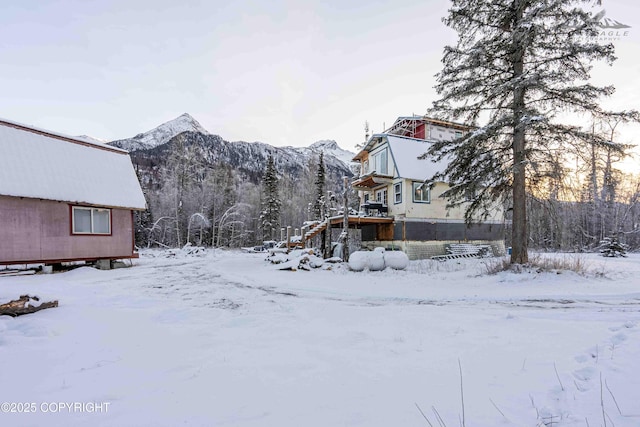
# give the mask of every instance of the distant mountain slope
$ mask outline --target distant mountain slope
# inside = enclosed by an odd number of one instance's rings
[[[190,131],[196,132],[208,135],[208,131],[202,127],[190,114],[185,113],[180,116],[157,127],[149,131],[137,135],[131,138],[114,141],[108,144],[130,151],[145,150],[152,149],[166,143],[180,133]]]
[[[205,134],[197,132],[183,132],[166,143],[151,149],[134,151],[131,155],[135,163],[142,165],[163,165],[170,156],[177,150],[180,145],[194,153],[196,158],[209,165],[223,164],[237,171],[241,177],[255,184],[259,183],[264,173],[268,157],[273,156],[278,174],[294,179],[298,179],[309,172],[311,167],[316,166],[320,150],[308,148],[276,147],[260,142],[227,141],[217,135]],[[324,160],[328,180],[341,183],[342,176],[353,176],[348,164],[337,158],[327,151]]]
[[[220,136],[211,134],[206,130],[192,117],[185,113],[179,117],[161,125],[150,131],[137,135],[132,138],[114,141],[108,144],[130,151],[135,164],[143,166],[155,166],[164,165],[171,154],[180,143],[195,151],[198,158],[209,164],[224,164],[230,166],[251,182],[257,183],[264,172],[268,156],[273,155],[279,173],[288,175],[295,179],[310,171],[309,167],[316,164],[319,153],[323,152],[328,179],[341,181],[342,176],[353,176],[351,160],[355,154],[341,148],[332,140],[319,141],[308,147],[275,147],[261,142],[227,141]]]
[[[322,140],[314,143],[307,148],[315,152],[323,152],[325,156],[329,155],[334,157],[340,160],[347,165],[350,165],[355,154],[355,153],[345,150],[338,146],[337,142],[333,140]]]

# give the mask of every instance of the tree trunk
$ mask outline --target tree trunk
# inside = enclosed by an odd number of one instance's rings
[[[514,162],[513,167],[513,211],[511,264],[526,264],[528,260],[528,230],[526,206],[526,162],[525,139],[525,127],[522,120],[525,113],[525,91],[520,80],[524,73],[524,35],[519,27],[519,23],[523,18],[524,0],[514,0],[515,10],[514,20],[512,65],[513,63],[513,79],[515,83],[513,112],[514,116],[512,149]]]
[[[344,192],[343,193],[343,230],[342,235],[343,239],[342,244],[343,244],[342,251],[342,260],[347,263],[349,256],[348,228],[349,220],[348,192],[349,185],[349,181],[348,177],[343,177]]]
[[[0,304],[0,315],[8,315],[14,317],[20,316],[21,315],[33,313],[48,308],[58,307],[58,301],[46,302],[40,303],[38,297],[32,297],[28,295],[22,295],[18,300],[14,300],[4,304]],[[30,303],[33,301],[38,302],[39,304],[35,306]]]

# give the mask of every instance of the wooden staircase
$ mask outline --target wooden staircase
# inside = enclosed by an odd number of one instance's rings
[[[305,232],[303,241],[305,242],[313,238],[319,234],[320,233],[327,229],[327,222],[326,220],[319,223],[318,223],[309,229],[309,231]]]

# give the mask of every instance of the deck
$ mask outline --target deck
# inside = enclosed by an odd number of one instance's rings
[[[326,230],[328,223],[331,228],[340,228],[343,226],[344,218],[343,216],[335,216],[309,227],[308,231],[303,231],[304,240],[305,242],[309,240]],[[349,228],[357,228],[360,226],[374,224],[380,225],[387,224],[391,225],[395,220],[391,217],[363,216],[348,216],[348,224]]]

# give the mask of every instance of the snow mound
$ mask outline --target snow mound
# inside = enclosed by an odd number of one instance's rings
[[[370,271],[381,271],[385,269],[384,248],[377,248],[369,254],[368,263],[368,267]]]
[[[348,263],[349,268],[353,271],[362,271],[366,268],[368,264],[369,252],[362,251],[358,251],[351,254],[349,258]]]
[[[395,270],[403,270],[407,268],[409,264],[408,256],[404,252],[398,251],[386,252],[384,248],[375,248],[374,252],[364,251],[358,251],[351,254],[349,258],[348,265],[352,271],[363,271],[367,269],[371,271],[381,271],[388,267]]]
[[[312,269],[325,268],[325,260],[322,258],[314,255],[314,249],[300,249],[298,250],[294,250],[289,253],[274,253],[266,259],[273,264],[276,264],[278,270],[289,270],[293,271],[302,270],[310,271]]]
[[[408,267],[409,263],[409,258],[404,252],[400,251],[389,251],[384,253],[384,260],[386,267],[389,267],[395,270],[404,270]]]

